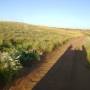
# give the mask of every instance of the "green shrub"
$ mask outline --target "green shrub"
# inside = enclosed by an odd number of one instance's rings
[[[17,71],[21,69],[22,67],[20,63],[19,64],[19,60],[13,60],[13,59],[9,54],[8,52],[2,52],[4,53],[0,53],[0,81],[5,84],[6,84],[12,80],[13,76],[14,75],[18,72]]]
[[[25,66],[30,66],[31,65],[33,61],[39,61],[40,59],[40,57],[38,53],[36,53],[38,52],[34,50],[32,51],[23,51],[21,54],[20,58],[19,58],[22,65]]]

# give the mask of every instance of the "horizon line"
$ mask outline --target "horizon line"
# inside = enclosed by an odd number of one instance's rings
[[[27,21],[14,20],[0,20],[0,22],[5,22],[16,23],[20,23],[29,25],[38,26],[51,28],[63,29],[67,29],[80,30],[90,30],[90,28],[78,27],[68,27],[64,26],[66,27],[62,26],[58,26],[54,25],[56,26],[52,25],[47,25],[49,24],[45,25],[47,24],[41,24],[31,23]]]

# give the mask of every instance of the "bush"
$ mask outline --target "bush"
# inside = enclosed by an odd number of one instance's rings
[[[41,60],[40,59],[40,57],[38,53],[36,53],[38,52],[34,50],[32,51],[23,51],[21,54],[20,58],[19,58],[22,65],[25,66],[31,66],[32,62],[37,61]]]
[[[2,53],[0,53],[0,81],[4,84],[6,84],[12,80],[14,74],[15,75],[17,72],[17,71],[21,69],[22,67],[18,60],[13,60],[13,58],[8,54],[10,53],[4,52]]]

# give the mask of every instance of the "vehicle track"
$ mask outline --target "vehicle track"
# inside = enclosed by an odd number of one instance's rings
[[[84,74],[88,77],[87,78],[90,78],[90,74],[89,71],[87,70],[88,72],[84,71],[86,67],[84,69],[84,66],[82,66],[87,64],[83,64],[85,60],[84,61],[84,56],[86,60],[86,53],[85,49],[83,45],[84,41],[84,37],[78,37],[76,38],[75,38],[71,40],[65,45],[64,45],[53,52],[44,58],[43,62],[39,64],[37,68],[34,69],[34,70],[23,77],[20,78],[13,83],[9,90],[71,90],[69,89],[74,90],[89,90],[85,88],[86,89],[81,89],[79,86],[79,84],[82,86],[82,84],[83,84],[84,84],[83,80],[84,77],[86,79],[85,81],[86,84],[85,85],[87,84],[87,79],[83,76],[85,75],[80,75],[84,73],[86,73]],[[26,69],[27,72],[29,72],[29,69]],[[81,84],[80,84],[82,81],[83,83]],[[82,78],[80,78],[81,76]]]

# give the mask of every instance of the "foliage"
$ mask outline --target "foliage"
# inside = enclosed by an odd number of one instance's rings
[[[2,82],[6,84],[7,83],[11,81],[14,74],[16,74],[17,71],[22,68],[22,67],[19,61],[17,60],[13,60],[13,58],[8,54],[10,53],[4,52],[2,53],[0,53],[0,82],[2,79]]]
[[[22,65],[25,66],[29,66],[33,63],[32,62],[36,60],[36,61],[40,61],[40,57],[38,53],[34,50],[32,52],[24,51],[22,52],[20,58],[19,58]]]
[[[88,63],[90,63],[90,36],[88,36],[85,41],[85,46],[87,53]]]

